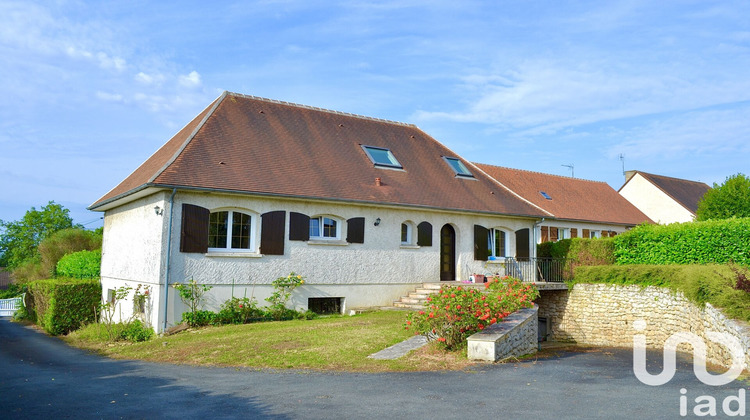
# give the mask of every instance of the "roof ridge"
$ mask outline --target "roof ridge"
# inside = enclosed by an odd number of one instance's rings
[[[209,105],[210,109],[204,117],[191,133],[186,138],[178,150],[166,161],[164,165],[160,168],[148,179],[147,183],[152,183],[179,157],[198,132],[202,129],[209,117],[212,116],[217,107],[222,103],[224,98],[228,95],[229,91],[224,91],[220,96]],[[188,122],[183,128],[183,129],[195,120],[193,119]]]
[[[481,165],[495,167],[497,168],[532,173],[561,178],[568,179],[583,181],[597,183],[608,184],[604,181],[593,180],[582,178],[578,178],[561,175],[545,173],[544,172],[527,170],[496,165],[481,163],[474,163],[477,165]]]
[[[408,123],[368,116],[340,111],[291,102],[250,95],[232,92],[224,92],[233,96],[256,100],[266,102],[290,106],[329,113],[339,115],[357,118],[367,120],[381,122],[403,126],[412,127],[416,127],[415,124]]]
[[[673,180],[698,184],[707,185],[709,185],[704,182],[700,181],[695,181],[687,179],[674,177],[671,176],[655,174],[638,170],[633,170],[637,173],[643,174],[656,177],[672,179]]]

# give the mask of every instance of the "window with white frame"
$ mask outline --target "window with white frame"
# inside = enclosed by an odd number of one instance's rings
[[[488,232],[488,250],[491,257],[504,257],[508,256],[508,252],[509,246],[508,242],[509,236],[506,232],[500,229],[492,228]]]
[[[601,231],[599,230],[591,230],[590,233],[590,238],[601,238]]]
[[[339,239],[340,237],[339,221],[331,217],[321,216],[317,217],[311,217],[309,224],[309,235],[311,239]]]
[[[560,228],[559,231],[559,236],[558,240],[567,239],[571,239],[571,232],[569,228]]]
[[[253,242],[251,233],[252,219],[251,215],[238,211],[231,210],[211,212],[209,216],[209,230],[208,245],[209,251],[248,251],[252,249]]]
[[[401,245],[413,245],[413,228],[412,223],[407,221],[401,224]]]

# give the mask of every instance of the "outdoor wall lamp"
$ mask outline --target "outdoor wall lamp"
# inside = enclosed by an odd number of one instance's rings
[[[381,219],[379,217],[375,220],[374,225],[375,226],[379,226],[380,222],[381,224]]]
[[[154,207],[155,214],[158,216],[161,216],[163,213],[163,209],[161,208],[158,205]]]

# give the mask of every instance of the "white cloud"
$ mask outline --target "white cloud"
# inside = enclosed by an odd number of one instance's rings
[[[196,87],[201,85],[201,78],[200,74],[195,71],[191,71],[188,75],[180,75],[178,80],[180,85],[186,87]]]

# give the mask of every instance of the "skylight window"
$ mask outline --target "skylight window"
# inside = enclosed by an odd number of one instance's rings
[[[466,166],[458,158],[448,157],[443,156],[443,159],[449,164],[456,174],[456,176],[465,177],[469,177],[473,178],[473,176]]]
[[[548,200],[552,200],[551,196],[549,196],[546,192],[542,191],[540,191],[540,193],[544,198]]]
[[[389,149],[371,146],[365,146],[361,146],[369,158],[375,166],[402,169],[402,165],[398,161],[393,154]]]

